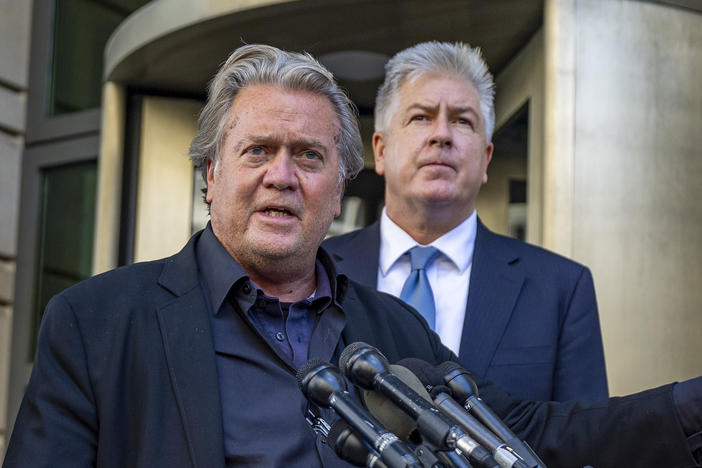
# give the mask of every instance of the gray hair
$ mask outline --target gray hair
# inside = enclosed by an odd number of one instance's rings
[[[413,80],[426,73],[435,73],[453,75],[467,79],[473,84],[479,95],[481,112],[485,123],[486,137],[487,141],[491,141],[495,121],[494,102],[494,82],[479,48],[471,48],[468,44],[431,41],[418,44],[399,52],[389,60],[385,67],[386,71],[385,79],[377,94],[375,109],[375,131],[385,131],[388,127],[397,103],[396,99],[399,88],[407,79]]]
[[[199,117],[199,129],[190,146],[189,155],[196,168],[200,169],[205,181],[207,176],[207,161],[219,162],[221,146],[226,135],[228,113],[238,92],[249,85],[264,84],[279,86],[285,89],[311,92],[325,97],[330,101],[340,124],[339,132],[334,138],[339,154],[339,182],[353,178],[363,168],[363,147],[357,120],[357,110],[352,102],[334,81],[333,75],[309,54],[287,52],[268,45],[253,44],[243,46],[235,50],[221,67],[210,84],[208,92],[208,100]]]

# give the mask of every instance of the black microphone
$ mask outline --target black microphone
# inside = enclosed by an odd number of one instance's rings
[[[373,468],[387,468],[376,451],[364,443],[345,420],[340,419],[331,426],[327,439],[327,443],[332,450],[342,459],[354,465],[359,466]]]
[[[409,448],[393,434],[389,432],[370,414],[359,404],[355,402],[347,391],[345,382],[338,370],[333,365],[316,360],[310,360],[299,368],[297,374],[298,385],[307,398],[317,405],[332,408],[353,427],[362,438],[379,454],[382,461],[390,468],[422,468],[421,463]]]
[[[342,372],[355,384],[365,389],[373,389],[378,390],[394,402],[397,406],[416,420],[419,433],[432,445],[439,450],[449,450],[458,449],[472,461],[482,466],[493,468],[498,468],[497,464],[488,452],[475,441],[466,435],[459,427],[454,425],[430,402],[423,398],[391,372],[389,363],[383,354],[375,348],[363,342],[356,342],[346,347],[340,356],[339,363]]]
[[[416,422],[412,418],[402,411],[389,399],[381,392],[374,390],[363,390],[363,400],[366,406],[377,419],[387,428],[391,430],[402,439],[416,442],[421,441],[421,434],[418,434]],[[433,452],[422,444],[416,446],[414,450],[424,465],[430,467],[446,465],[455,468],[473,468],[463,455],[454,450]],[[391,372],[428,402],[431,402],[431,397],[424,388],[420,380],[408,369],[399,365],[390,365]],[[431,453],[435,454],[435,459],[430,459]],[[424,457],[420,456],[424,447]]]
[[[451,389],[444,384],[443,374],[433,365],[423,360],[415,358],[406,358],[397,363],[407,368],[415,374],[427,389],[435,404],[448,416],[455,422],[459,424],[474,438],[482,445],[488,448],[499,465],[504,468],[528,468],[527,464],[500,439],[470,414],[450,396],[452,393]]]
[[[519,439],[514,433],[492,410],[479,396],[477,385],[472,378],[469,371],[452,361],[446,361],[437,367],[438,371],[443,375],[444,382],[451,390],[453,397],[511,448],[520,455],[530,468],[545,468],[545,465],[527,443]]]

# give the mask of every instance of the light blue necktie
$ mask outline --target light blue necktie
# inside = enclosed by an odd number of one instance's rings
[[[429,264],[441,252],[433,247],[424,247],[416,246],[408,250],[410,256],[411,268],[411,272],[403,286],[400,297],[404,301],[411,305],[422,314],[433,331],[435,327],[435,310],[434,299],[431,287],[427,277],[426,268]]]

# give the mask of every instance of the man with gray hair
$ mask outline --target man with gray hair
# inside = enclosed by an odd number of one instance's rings
[[[340,272],[357,281],[397,296],[416,307],[466,368],[497,383],[516,395],[527,399],[564,401],[574,399],[597,401],[608,396],[602,341],[592,278],[588,268],[544,250],[491,232],[481,222],[474,208],[478,192],[487,179],[487,169],[493,153],[492,135],[495,120],[493,79],[478,49],[460,43],[426,42],[398,52],[386,65],[386,76],[376,100],[373,146],[377,173],[385,177],[385,206],[380,221],[362,230],[328,240],[322,245],[332,255]],[[417,269],[422,253],[426,258]]]
[[[206,179],[211,222],[193,237],[181,252],[167,259],[127,266],[86,280],[54,297],[47,307],[41,327],[33,370],[8,448],[4,467],[104,467],[345,466],[306,422],[309,404],[298,388],[294,371],[310,358],[332,361],[344,343],[372,337],[394,343],[393,330],[402,330],[401,317],[367,317],[365,310],[388,308],[387,302],[400,303],[338,281],[330,259],[318,248],[339,208],[345,181],[362,168],[362,146],[354,106],[336,84],[331,74],[308,54],[289,53],[266,45],[248,45],[235,50],[213,79],[189,154]],[[420,345],[440,357],[439,342],[430,347],[428,338]],[[421,322],[415,319],[412,333],[420,333]]]
[[[336,362],[343,347],[361,340],[379,348],[392,363],[411,356],[436,364],[454,358],[415,310],[395,298],[336,275],[332,261],[319,246],[338,209],[344,180],[360,168],[361,142],[350,102],[338,89],[330,74],[308,55],[284,52],[269,46],[249,45],[236,50],[214,78],[191,155],[205,170],[212,223],[192,237],[183,250],[170,258],[127,266],[81,282],[51,299],[43,318],[32,373],[8,447],[3,468],[105,468],[346,467],[308,422],[319,416],[333,424],[335,415],[308,402],[298,388],[295,371],[309,359]],[[483,397],[509,425],[543,454],[550,467],[593,465],[603,468],[631,465],[646,468],[690,465],[692,460],[683,430],[687,431],[686,418],[679,419],[672,385],[635,396],[592,405],[524,402],[514,399],[490,383],[477,379]],[[665,436],[659,437],[648,429],[654,424]],[[695,389],[689,383],[674,388]],[[692,428],[702,427],[693,417]]]

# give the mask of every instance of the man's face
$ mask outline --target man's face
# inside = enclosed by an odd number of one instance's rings
[[[394,113],[385,132],[376,132],[373,137],[376,171],[386,178],[386,205],[390,215],[404,216],[401,211],[421,206],[436,208],[447,207],[453,211],[458,219],[464,219],[473,212],[476,197],[482,184],[487,181],[487,167],[492,155],[493,144],[486,142],[484,119],[480,111],[479,95],[472,83],[460,77],[426,73],[413,80],[402,84],[395,99]]]
[[[238,93],[229,111],[226,136],[223,143],[218,164],[208,162],[206,199],[211,203],[211,221],[214,233],[231,255],[243,266],[265,266],[268,260],[293,259],[302,263],[313,258],[334,217],[339,214],[343,184],[339,182],[339,157],[334,139],[340,125],[331,104],[326,98],[309,92],[287,90],[271,85],[250,85]]]

